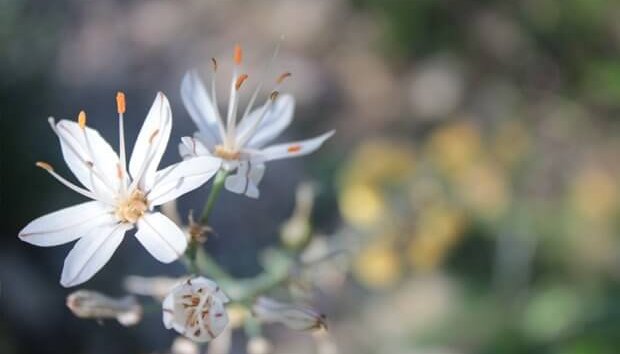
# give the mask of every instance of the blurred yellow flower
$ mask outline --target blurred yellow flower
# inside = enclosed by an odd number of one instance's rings
[[[387,288],[396,284],[401,277],[401,263],[399,257],[392,242],[392,238],[388,236],[382,236],[365,247],[357,256],[353,265],[353,273],[360,283],[370,288],[374,288],[378,289]]]
[[[510,194],[508,187],[507,177],[500,167],[486,162],[481,162],[469,167],[457,182],[459,194],[467,206],[473,208],[474,211],[484,218],[494,218],[500,216],[505,210],[508,205]]]
[[[611,218],[618,204],[618,195],[619,193],[616,179],[601,167],[592,165],[584,168],[577,172],[576,178],[572,181],[571,200],[573,206],[578,215],[589,221],[600,222]]]
[[[382,139],[365,142],[357,150],[345,169],[343,177],[343,182],[358,182],[383,185],[398,182],[404,180],[414,171],[415,163],[415,154],[412,146],[402,141]]]
[[[350,224],[360,227],[370,227],[377,224],[385,215],[387,206],[383,196],[384,188],[392,184],[402,183],[412,174],[415,164],[415,156],[411,146],[401,141],[383,140],[374,140],[361,145],[343,171],[340,180],[339,206],[344,219]]]
[[[464,214],[459,210],[447,206],[443,207],[436,207],[423,211],[418,219],[418,224],[408,247],[408,255],[410,264],[414,269],[424,271],[433,270],[439,266],[449,251],[459,240],[465,225],[466,221]]]
[[[369,227],[377,223],[385,213],[386,206],[382,196],[378,189],[366,184],[359,183],[346,186],[340,193],[339,204],[340,210],[342,215],[347,222],[353,225],[361,227]]]
[[[459,121],[441,127],[433,133],[427,145],[427,151],[431,159],[448,177],[459,174],[464,171],[466,167],[472,164],[481,151],[481,139],[479,129],[471,121]]]
[[[519,120],[511,120],[502,123],[494,136],[491,151],[500,163],[507,167],[512,167],[522,159],[529,151],[531,142],[527,129]]]

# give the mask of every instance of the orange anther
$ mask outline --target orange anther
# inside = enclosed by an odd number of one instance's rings
[[[121,114],[125,113],[126,109],[126,106],[125,95],[123,92],[119,91],[116,96],[117,110],[118,113]]]
[[[234,57],[233,57],[235,64],[240,65],[242,61],[242,57],[243,55],[241,46],[238,44],[236,44],[234,50]]]
[[[288,147],[287,151],[290,153],[295,153],[300,151],[302,147],[301,145],[297,144],[296,144]]]
[[[84,129],[86,125],[86,115],[84,111],[83,110],[79,112],[78,117],[78,124],[81,129]]]

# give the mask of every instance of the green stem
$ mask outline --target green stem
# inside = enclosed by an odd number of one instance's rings
[[[226,177],[228,176],[228,172],[224,170],[220,170],[217,174],[214,181],[204,209],[201,218],[201,222],[203,225],[207,225],[209,216],[221,191],[224,186]]]
[[[225,182],[228,172],[220,169],[217,174],[214,181],[201,216],[200,223],[207,226],[208,218],[223,187],[224,187]],[[200,268],[197,261],[197,254],[199,249],[211,263],[215,264],[215,262],[208,257],[201,248],[199,243],[193,237],[190,241],[186,251],[186,259],[187,257],[186,265],[190,273],[195,274],[200,274]]]

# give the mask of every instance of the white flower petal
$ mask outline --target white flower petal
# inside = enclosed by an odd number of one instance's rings
[[[229,321],[227,312],[222,301],[214,301],[208,310],[210,311],[205,317],[201,317],[194,325],[187,326],[183,334],[187,337],[197,342],[206,342],[213,339],[223,332]]]
[[[174,293],[169,293],[164,300],[162,304],[163,316],[163,322],[166,329],[170,329],[173,328],[180,333],[184,332],[185,328],[182,324],[183,322],[180,311],[175,313],[174,308]]]
[[[62,120],[55,124],[55,128],[61,143],[61,148],[65,162],[82,185],[96,194],[100,194],[103,192],[111,192],[110,188],[117,190],[119,186],[120,180],[117,175],[117,166],[119,162],[118,156],[112,148],[101,136],[96,130],[86,127],[82,130],[76,122],[66,120]],[[95,170],[98,174],[92,175],[92,170]],[[92,167],[88,166],[92,163]],[[88,138],[87,143],[86,134]]]
[[[207,148],[203,143],[201,139],[197,139],[196,135],[193,137],[182,137],[179,146],[179,153],[182,158],[185,159],[198,156],[211,156],[211,154]]]
[[[237,194],[244,194],[249,197],[254,199],[258,198],[260,194],[258,189],[258,185],[264,174],[265,168],[264,164],[260,163],[257,164],[247,161],[239,164],[236,174],[227,177],[225,183],[226,189]]]
[[[39,246],[54,246],[66,243],[74,240],[85,235],[87,232],[96,227],[107,224],[114,224],[116,221],[111,209],[107,205],[97,201],[92,201],[65,208],[60,210],[40,217],[32,221],[20,231],[19,238],[23,241]]]
[[[294,96],[286,94],[278,97],[271,108],[257,128],[255,132],[245,145],[251,148],[259,148],[268,143],[282,133],[282,131],[288,127],[292,121],[295,104]],[[253,111],[244,119],[239,123],[237,136],[244,136],[248,130],[252,128],[255,124],[256,120],[260,118],[262,108],[258,108]]]
[[[297,157],[309,154],[315,151],[329,138],[336,132],[332,130],[317,137],[301,141],[287,143],[269,146],[264,149],[255,157],[253,159],[261,161],[268,161],[286,158]]]
[[[228,297],[221,289],[216,282],[210,279],[200,276],[191,278],[189,282],[191,287],[193,291],[197,291],[201,288],[207,288],[208,292],[214,295],[220,302],[226,303],[230,301]]]
[[[184,104],[190,116],[202,134],[208,148],[212,150],[215,145],[219,144],[222,140],[220,136],[218,124],[219,124],[216,111],[217,107],[214,107],[204,86],[199,76],[195,70],[187,72],[183,78],[181,86],[181,96]]]
[[[169,263],[179,258],[184,253],[187,246],[187,240],[185,235],[181,229],[168,218],[159,212],[154,213],[148,213],[139,219],[137,224],[138,230],[135,235],[139,241],[153,257],[163,263]]]
[[[129,168],[132,178],[140,178],[139,186],[143,190],[148,190],[154,181],[156,170],[160,162],[167,145],[171,131],[172,121],[172,114],[168,100],[164,94],[159,91],[155,100],[146,117],[138,136],[129,163]]]
[[[133,227],[129,224],[119,224],[98,227],[93,229],[76,243],[65,260],[61,278],[61,284],[66,287],[74,286],[82,283],[88,280],[108,262],[114,252],[118,247],[123,239],[125,233]]]
[[[219,169],[221,165],[221,159],[207,156],[200,156],[195,158],[189,159],[175,164],[157,172],[154,185],[150,191],[148,197],[151,206],[157,206],[174,199],[190,191],[199,187],[210,179]]]

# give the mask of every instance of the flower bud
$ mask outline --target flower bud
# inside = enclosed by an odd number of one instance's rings
[[[287,247],[294,250],[301,248],[306,245],[311,235],[312,228],[311,227],[310,218],[314,202],[315,191],[311,183],[303,183],[297,188],[296,195],[296,201],[295,208],[291,217],[282,225],[280,234],[282,243]]]
[[[128,296],[120,298],[112,298],[94,291],[84,290],[79,290],[68,295],[66,303],[68,308],[79,318],[104,319],[114,318],[120,323],[125,326],[131,326],[137,324],[140,320],[142,316],[142,308],[134,296]]]
[[[163,301],[163,321],[166,328],[175,330],[185,336],[197,342],[207,342],[218,336],[225,329],[229,320],[224,305],[229,300],[216,283],[203,277],[194,277],[175,286]]]
[[[303,331],[310,330],[323,329],[327,329],[326,317],[310,307],[301,305],[291,304],[281,302],[265,297],[260,297],[255,302],[252,309],[254,315],[261,321],[267,323],[280,323],[294,330]]]

